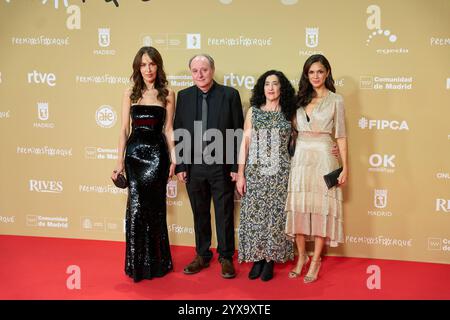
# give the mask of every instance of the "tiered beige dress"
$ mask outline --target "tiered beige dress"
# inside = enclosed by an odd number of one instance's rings
[[[313,240],[313,236],[326,237],[326,243],[332,247],[344,242],[343,227],[342,191],[340,187],[327,188],[323,176],[336,169],[340,166],[337,159],[331,152],[333,145],[333,133],[335,138],[346,137],[344,106],[342,96],[331,92],[313,109],[308,123],[305,108],[299,108],[296,115],[297,119],[297,128],[299,132],[297,140],[295,153],[291,161],[291,166],[289,178],[287,199],[285,208],[287,215],[285,233],[293,238],[297,234],[307,235],[307,240]]]

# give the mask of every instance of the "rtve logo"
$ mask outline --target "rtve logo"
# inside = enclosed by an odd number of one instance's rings
[[[228,86],[237,87],[244,87],[249,90],[253,89],[253,88],[255,84],[255,78],[252,76],[247,76],[243,75],[243,76],[232,74],[234,73],[224,74],[224,79],[223,81],[224,85]]]
[[[382,167],[385,168],[395,168],[395,162],[394,164],[395,155],[388,155],[372,154],[369,158],[369,164],[374,168],[378,168]]]
[[[27,77],[28,81],[28,83],[34,83],[39,84],[44,83],[52,87],[56,85],[56,78],[55,74],[51,73],[42,73],[35,70],[33,70],[33,72],[28,73]]]
[[[61,193],[63,190],[63,186],[62,181],[53,181],[35,180],[31,179],[33,180],[29,180],[29,190],[33,192],[37,192],[56,193]]]
[[[436,211],[440,211],[448,213],[450,213],[450,199],[436,199]]]
[[[358,126],[362,129],[366,129],[373,130],[371,129],[380,130],[390,129],[393,130],[409,130],[409,128],[407,122],[403,120],[404,121],[390,120],[379,120],[371,119],[369,120],[364,117],[361,117],[358,122]]]

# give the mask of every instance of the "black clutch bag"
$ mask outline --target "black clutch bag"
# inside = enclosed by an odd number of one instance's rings
[[[338,184],[338,178],[343,169],[343,167],[341,167],[323,176],[328,189],[330,189]]]
[[[116,180],[112,180],[115,186],[119,188],[124,189],[128,187],[128,182],[126,178],[123,174],[119,174]]]

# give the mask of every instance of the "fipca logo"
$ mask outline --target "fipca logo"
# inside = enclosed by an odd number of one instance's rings
[[[118,149],[116,148],[112,148],[92,147],[85,147],[85,158],[87,159],[108,160],[114,160],[118,159]]]
[[[374,130],[390,130],[399,131],[404,130],[408,131],[409,129],[407,122],[404,120],[382,120],[368,119],[364,117],[363,117],[358,120],[358,124],[359,128],[363,129]]]
[[[306,47],[311,48],[316,48],[319,44],[319,28],[317,27],[308,27],[306,28],[305,29],[305,43]],[[299,52],[299,55],[304,56],[310,56],[316,54],[323,54],[323,52],[321,51],[309,50],[302,50],[302,48]]]
[[[50,217],[52,216],[31,215],[27,215],[26,218],[26,226],[31,227],[55,228],[63,229],[67,229],[69,226],[69,221],[68,217],[60,216],[56,216]]]
[[[368,211],[368,215],[373,216],[381,216],[388,217],[392,216],[392,212],[383,210],[378,210],[380,209],[384,209],[387,207],[388,199],[388,190],[386,189],[375,189],[374,192],[374,201],[373,203],[375,208],[379,209],[377,210],[370,210]]]
[[[111,106],[107,105],[101,105],[96,111],[96,116],[95,114],[97,125],[103,128],[110,128],[114,126],[117,120],[117,115],[116,113]]]
[[[368,170],[370,171],[368,172],[377,172],[394,173],[395,171],[395,166],[396,168],[394,161],[396,156],[394,155],[376,154],[372,154],[369,158],[369,162],[370,166]]]
[[[360,89],[381,90],[411,90],[413,82],[413,77],[408,77],[402,76],[394,77],[372,76],[360,76]]]
[[[62,193],[63,191],[63,185],[62,181],[48,180],[38,180],[30,179],[29,182],[29,190],[30,192],[51,193]]]
[[[238,75],[233,73],[229,73],[224,75],[224,79],[223,81],[224,85],[229,86],[242,88],[244,87],[249,90],[252,90],[255,84],[255,77],[251,76],[243,75]]]
[[[381,27],[381,8],[377,5],[371,5],[367,7],[366,12],[370,16],[367,18],[366,25],[368,30],[371,31],[366,42],[366,46],[369,46],[374,39],[381,37],[388,40],[392,44],[397,41],[397,36],[387,29],[383,30]],[[406,48],[394,48],[377,48],[376,51],[377,54],[404,54],[410,51]]]
[[[98,45],[102,48],[107,48],[109,47],[111,42],[110,29],[108,28],[98,28]],[[113,49],[94,49],[93,53],[96,55],[115,55],[116,51]]]
[[[427,239],[428,245],[428,250],[433,251],[444,251],[449,252],[450,250],[450,239],[444,238],[430,237]]]
[[[450,213],[450,199],[436,199],[436,210],[437,212],[441,212]]]
[[[33,123],[33,127],[38,128],[48,128],[53,129],[55,126],[55,124],[51,122],[48,122],[49,118],[49,106],[48,102],[38,102],[37,105],[37,113],[38,119],[42,121]]]

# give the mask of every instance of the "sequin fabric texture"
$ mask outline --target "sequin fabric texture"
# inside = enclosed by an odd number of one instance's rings
[[[158,106],[135,105],[131,106],[132,131],[126,145],[125,165],[126,175],[129,182],[129,189],[126,213],[126,244],[125,273],[136,282],[145,279],[150,279],[154,277],[161,277],[173,269],[166,219],[166,187],[170,163],[165,137],[162,131],[165,118],[165,108]]]

